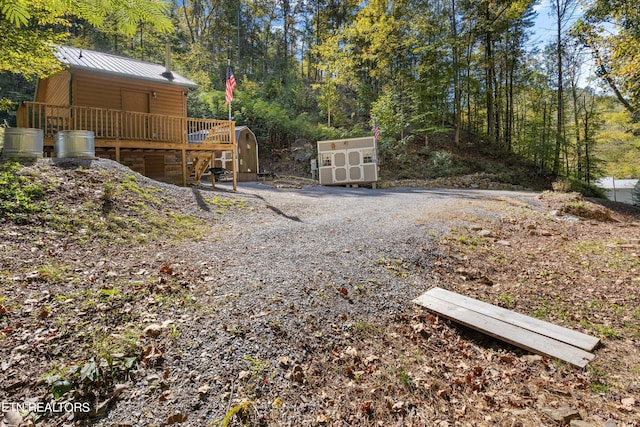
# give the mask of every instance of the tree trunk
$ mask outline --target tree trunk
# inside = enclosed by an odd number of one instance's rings
[[[557,8],[557,56],[558,78],[557,101],[557,118],[556,141],[552,173],[554,178],[558,176],[560,164],[560,155],[562,143],[563,127],[564,120],[563,113],[564,108],[563,99],[563,72],[562,49],[561,30],[563,14],[560,6],[558,3]],[[556,0],[559,4],[561,0]]]
[[[486,68],[485,72],[486,86],[487,132],[490,142],[495,142],[495,128],[494,89],[495,73],[492,46],[493,43],[490,32],[487,31],[485,38],[485,64]]]
[[[451,17],[452,47],[452,56],[454,95],[454,144],[459,146],[460,140],[461,116],[461,99],[460,76],[460,64],[458,41],[458,36],[456,12],[456,0],[451,0]]]
[[[580,132],[578,100],[577,87],[574,81],[571,88],[573,104],[574,124],[576,131],[576,177],[578,180],[582,180],[582,150]]]

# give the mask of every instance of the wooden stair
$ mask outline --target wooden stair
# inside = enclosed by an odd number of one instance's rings
[[[201,178],[211,165],[213,161],[213,155],[208,155],[206,156],[200,156],[192,157],[192,161],[187,167],[187,175],[190,181],[195,182],[199,182]]]

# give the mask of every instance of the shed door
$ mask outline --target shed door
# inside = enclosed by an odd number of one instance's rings
[[[239,162],[238,172],[243,173],[258,173],[258,158],[257,145],[255,140],[249,132],[245,131],[240,133],[239,140],[237,141]]]
[[[347,166],[347,153],[344,149],[340,151],[335,151],[331,152],[332,160],[333,183],[342,183],[348,181]]]
[[[123,127],[123,138],[128,139],[144,140],[148,139],[149,134],[147,113],[149,113],[149,94],[146,92],[122,90]],[[136,114],[138,113],[145,113],[143,114]]]
[[[352,181],[362,181],[364,178],[362,160],[362,153],[360,149],[354,150],[348,150],[349,172],[349,179]]]
[[[333,183],[341,183],[360,182],[364,180],[362,150],[360,149],[353,149],[349,150],[332,151],[332,161]]]

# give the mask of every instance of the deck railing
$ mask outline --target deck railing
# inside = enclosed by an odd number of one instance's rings
[[[88,107],[76,106],[63,106],[34,102],[25,102],[19,106],[17,117],[19,127],[36,128],[43,129],[45,137],[54,137],[57,132],[63,130],[86,130],[93,131],[95,139],[124,140],[192,144],[214,143],[219,144],[235,144],[235,129],[234,122],[222,120],[193,118]]]

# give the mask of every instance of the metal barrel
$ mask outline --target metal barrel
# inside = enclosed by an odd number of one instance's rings
[[[4,139],[2,153],[2,158],[15,159],[35,159],[43,157],[43,130],[32,128],[6,128],[4,131]]]
[[[54,157],[61,158],[95,158],[94,131],[78,130],[67,130],[65,131],[59,131],[56,135],[54,146]]]

